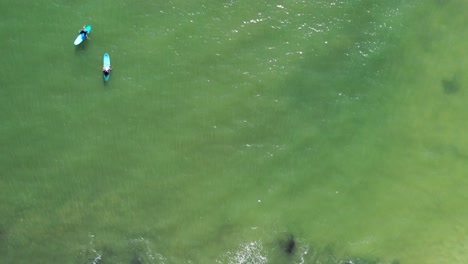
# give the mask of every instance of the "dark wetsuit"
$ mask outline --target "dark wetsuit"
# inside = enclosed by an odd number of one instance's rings
[[[87,33],[89,33],[85,30],[83,28],[80,32],[80,34],[84,34],[84,38],[87,38],[88,37]]]

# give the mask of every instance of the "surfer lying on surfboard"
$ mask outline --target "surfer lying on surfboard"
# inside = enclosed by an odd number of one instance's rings
[[[84,27],[80,30],[79,34],[84,34],[85,36],[85,38],[83,39],[85,39],[89,38],[88,33],[87,29],[86,31],[86,26],[82,26]]]
[[[105,76],[109,75],[112,70],[113,69],[109,66],[108,68],[104,67],[103,66],[103,70],[102,70]]]

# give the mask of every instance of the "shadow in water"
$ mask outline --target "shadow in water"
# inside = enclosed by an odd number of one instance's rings
[[[287,238],[285,240],[281,240],[280,243],[279,243],[282,250],[285,254],[289,256],[294,254],[296,250],[296,242],[293,235],[291,234],[289,234]]]
[[[83,42],[83,43],[79,45],[74,47],[75,49],[75,54],[81,54],[87,50],[88,48],[88,41],[87,41]]]
[[[131,261],[130,260],[130,264],[144,264],[143,260],[136,254],[135,253]]]
[[[445,94],[453,94],[457,93],[460,89],[461,85],[459,79],[458,74],[454,74],[454,76],[450,79],[442,79],[441,83],[442,85],[443,90]]]
[[[327,264],[401,264],[398,259],[388,260],[384,260],[376,256],[368,255],[364,256],[339,253],[335,250],[335,246],[331,245],[321,246],[319,245],[311,246],[313,243],[304,238],[298,237],[291,233],[286,234],[277,239],[276,243],[277,247],[276,250],[271,251],[268,257],[268,263],[276,264],[277,263],[296,263]]]

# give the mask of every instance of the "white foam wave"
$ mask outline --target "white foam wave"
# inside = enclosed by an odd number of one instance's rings
[[[94,240],[95,236],[93,234],[89,233],[88,236],[90,240],[89,241],[88,245],[87,245],[80,251],[80,255],[87,261],[93,261],[90,263],[94,264],[98,264],[101,263],[102,257],[102,253],[97,251],[95,248],[95,245]]]
[[[152,242],[148,239],[143,237],[139,237],[133,239],[127,240],[128,248],[126,252],[130,252],[134,254],[134,258],[138,258],[141,263],[152,264],[162,264],[167,263],[167,259],[161,254],[156,252],[155,247]],[[108,256],[104,253],[104,257],[103,256],[103,251],[98,249],[102,246],[96,246],[96,239],[94,234],[88,234],[89,240],[88,244],[84,245],[82,249],[79,254],[80,258],[83,263],[98,264],[102,263],[105,257],[107,263]],[[127,258],[129,257],[120,255],[118,256],[110,256],[113,258]],[[103,242],[98,240],[99,244]]]
[[[138,249],[139,257],[139,258],[143,260],[143,263],[154,264],[159,263],[157,264],[162,264],[166,263],[166,258],[161,254],[154,251],[154,247],[151,242],[151,241],[145,238],[141,237],[134,239],[132,239],[128,242],[136,249]]]
[[[222,256],[220,260],[216,260],[216,263],[221,264],[267,264],[267,258],[266,253],[261,242],[259,241],[254,241],[248,243],[242,244],[233,252],[229,251]]]
[[[299,262],[300,260],[299,264],[304,264],[305,262],[305,258],[307,254],[308,256],[309,250],[309,245],[307,244],[305,244],[301,246],[298,251],[299,255]]]
[[[97,254],[97,255],[94,259],[92,263],[93,264],[99,264],[102,258],[102,255],[101,254]]]

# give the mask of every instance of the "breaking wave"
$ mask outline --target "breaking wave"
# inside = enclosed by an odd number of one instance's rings
[[[242,244],[233,252],[229,251],[222,256],[221,259],[217,259],[215,263],[222,264],[264,264],[268,263],[268,259],[265,251],[261,242],[259,241],[247,242],[249,243]]]

